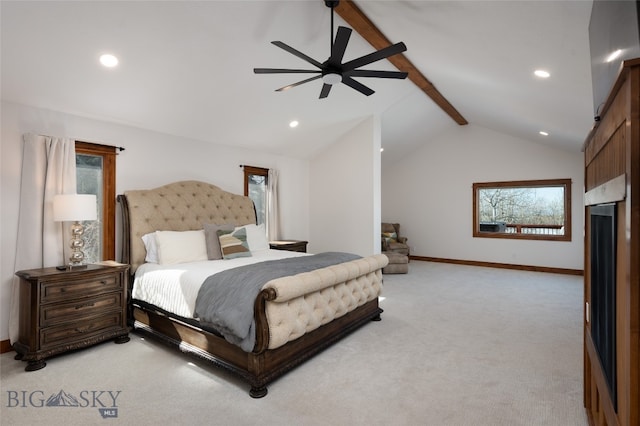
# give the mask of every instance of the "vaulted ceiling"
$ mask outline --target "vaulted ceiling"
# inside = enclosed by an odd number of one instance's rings
[[[344,85],[335,86],[327,99],[318,99],[322,85],[320,79],[277,94],[274,89],[301,80],[300,75],[254,75],[253,67],[302,68],[307,63],[270,43],[277,39],[322,62],[330,55],[330,11],[322,0],[276,1],[159,1],[155,2],[121,1],[1,1],[1,87],[3,100],[129,125],[199,141],[224,144],[307,158],[371,114],[381,114],[385,164],[397,161],[442,132],[460,123],[411,80],[359,79],[376,92],[367,97]],[[593,120],[588,32],[591,1],[451,1],[358,1],[354,2],[391,43],[402,41],[408,46],[403,59],[415,67],[467,122],[521,138],[578,152]],[[377,50],[354,32],[347,48],[345,61]],[[121,60],[117,68],[107,69],[98,64],[98,57],[108,51]],[[388,60],[364,67],[369,69],[396,70]],[[539,68],[549,70],[551,77],[543,80],[532,75]],[[337,13],[336,25],[351,26]],[[301,123],[293,130],[287,124],[294,119]]]

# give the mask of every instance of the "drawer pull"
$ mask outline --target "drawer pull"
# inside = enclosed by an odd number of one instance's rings
[[[79,333],[83,333],[87,331],[91,328],[91,326],[87,326],[85,327],[81,327],[75,328],[75,331]]]
[[[80,304],[75,306],[75,308],[76,310],[81,309],[87,307],[93,307],[95,304],[95,302],[87,302],[89,303]]]

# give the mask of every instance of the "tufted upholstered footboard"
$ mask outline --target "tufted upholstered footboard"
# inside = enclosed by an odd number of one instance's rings
[[[275,349],[316,329],[377,298],[382,291],[382,278],[381,269],[389,262],[385,255],[376,255],[296,275],[273,280],[265,284],[262,297],[265,297],[265,314],[269,332],[268,349]]]
[[[371,320],[379,320],[382,312],[377,302],[382,288],[382,268],[387,265],[388,259],[385,255],[375,255],[293,276],[276,279],[267,283],[256,299],[254,309],[256,343],[253,352],[245,352],[216,333],[200,328],[197,323],[192,323],[149,305],[130,299],[130,322],[136,331],[148,334],[185,352],[198,356],[247,380],[251,384],[250,396],[260,398],[267,394],[267,384]],[[118,197],[123,217],[122,261],[131,264],[132,273],[145,259],[145,249],[140,240],[142,235],[159,230],[174,230],[181,231],[201,228],[203,223],[231,223],[242,224],[255,223],[255,211],[249,198],[229,193],[204,182],[184,181],[149,190],[130,191]]]

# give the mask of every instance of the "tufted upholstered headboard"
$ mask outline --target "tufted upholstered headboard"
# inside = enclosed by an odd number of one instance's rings
[[[146,251],[141,238],[145,234],[159,230],[181,231],[202,229],[204,223],[245,225],[256,223],[255,206],[250,198],[225,191],[211,184],[197,181],[180,181],[149,190],[132,190],[118,196],[122,209],[123,223],[122,236],[122,262],[130,264],[132,273],[144,262]]]

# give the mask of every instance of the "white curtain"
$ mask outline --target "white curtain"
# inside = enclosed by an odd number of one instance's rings
[[[278,203],[278,171],[270,168],[268,172],[266,198],[266,218],[267,238],[271,241],[280,239],[279,213]]]
[[[23,149],[18,227],[14,271],[53,266],[64,264],[70,250],[65,243],[64,232],[62,224],[53,220],[53,198],[55,194],[76,193],[75,140],[29,134],[25,134],[23,138]],[[19,299],[19,279],[14,275],[9,323],[10,340],[12,344],[18,339]]]

